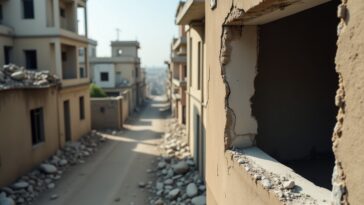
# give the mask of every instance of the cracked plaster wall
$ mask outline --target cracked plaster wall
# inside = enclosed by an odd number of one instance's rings
[[[337,123],[334,131],[333,144],[333,148],[336,159],[333,177],[333,194],[335,204],[362,204],[364,200],[364,191],[363,187],[364,179],[363,168],[364,162],[364,158],[361,154],[364,149],[364,138],[362,133],[364,132],[364,108],[364,46],[364,1],[354,0],[343,0],[338,10],[338,17],[342,19],[338,27],[339,38],[337,43],[338,47],[336,58],[336,69],[339,75],[339,87],[336,97],[336,103],[339,108],[339,113],[337,117]]]

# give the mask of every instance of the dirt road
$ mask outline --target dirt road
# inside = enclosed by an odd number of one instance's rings
[[[100,149],[96,154],[88,159],[85,164],[77,165],[69,169],[57,183],[55,189],[48,191],[40,196],[33,204],[38,205],[117,205],[140,205],[149,204],[148,196],[150,194],[137,186],[140,181],[147,182],[152,179],[152,175],[147,173],[146,170],[152,167],[152,163],[159,154],[157,147],[161,136],[164,132],[167,113],[162,112],[166,105],[161,98],[156,98],[148,104],[146,108],[137,116],[126,125],[124,130],[115,135],[108,135],[109,141],[104,145]],[[50,200],[50,196],[56,194],[60,197],[55,200]]]

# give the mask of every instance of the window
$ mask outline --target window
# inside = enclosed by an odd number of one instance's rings
[[[86,76],[85,72],[85,68],[84,67],[80,67],[80,71],[79,69],[80,74],[80,78],[85,78]]]
[[[61,55],[62,59],[62,62],[66,62],[67,60],[67,53],[66,52],[62,52],[62,57]]]
[[[84,48],[79,48],[79,56],[82,56],[80,57],[84,56]]]
[[[3,11],[1,3],[0,6],[0,24],[3,19]]]
[[[34,19],[34,4],[33,0],[23,0],[23,18],[26,19]]]
[[[10,58],[11,47],[5,46],[4,49],[4,63],[6,64],[10,64],[11,59]]]
[[[200,81],[201,76],[202,62],[202,44],[200,40],[198,43],[198,65],[197,76],[198,74],[197,78],[198,82],[197,83],[197,89],[200,90],[201,88],[201,79]]]
[[[32,140],[32,144],[33,146],[36,145],[45,141],[44,134],[44,125],[43,112],[43,108],[39,108],[31,110],[31,128]]]
[[[66,12],[64,8],[60,8],[60,16],[64,18],[66,17]]]
[[[85,118],[85,111],[84,98],[82,95],[79,99],[79,103],[80,115],[80,120],[84,120]]]
[[[109,73],[105,72],[101,72],[100,75],[101,82],[102,81],[109,81]]]
[[[192,38],[190,38],[189,49],[189,58],[190,56],[189,63],[189,76],[190,74],[189,78],[189,82],[191,88],[192,86],[192,81],[193,83],[192,76],[192,42],[193,44]]]
[[[123,52],[122,49],[118,49],[117,52],[117,56],[121,56]]]
[[[25,50],[24,53],[25,53],[26,69],[33,70],[37,69],[37,55],[36,50]]]

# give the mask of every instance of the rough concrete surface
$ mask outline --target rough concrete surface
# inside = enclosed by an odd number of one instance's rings
[[[136,117],[124,126],[126,130],[106,135],[109,142],[84,164],[75,166],[67,171],[61,181],[56,184],[56,188],[45,193],[38,198],[33,204],[40,205],[81,205],[85,204],[89,205],[116,204],[148,204],[150,195],[143,189],[137,186],[142,181],[146,182],[153,180],[151,175],[146,172],[151,166],[153,161],[159,154],[157,147],[160,141],[160,137],[164,130],[164,119],[166,115],[161,111],[165,105],[162,98],[156,98]],[[58,198],[51,200],[56,194]]]

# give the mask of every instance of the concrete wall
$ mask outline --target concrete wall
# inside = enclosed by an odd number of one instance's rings
[[[136,69],[136,65],[132,63],[118,63],[116,64],[115,65],[115,72],[120,72],[123,80],[128,80],[130,84],[134,84],[136,81],[135,75]]]
[[[94,64],[93,69],[93,82],[94,82],[99,86],[103,88],[111,88],[115,87],[115,65],[110,63],[111,64]],[[109,81],[101,81],[101,73],[102,73],[104,72],[108,73],[109,79]]]
[[[336,103],[339,108],[338,121],[336,125],[333,140],[333,148],[335,153],[336,165],[333,177],[333,187],[336,205],[340,202],[343,204],[361,204],[364,200],[364,189],[362,189],[362,183],[364,180],[364,174],[363,170],[364,158],[360,153],[364,150],[364,139],[362,134],[364,131],[362,115],[364,115],[363,104],[364,92],[363,88],[364,84],[364,56],[361,54],[364,53],[364,40],[363,36],[364,28],[364,14],[364,2],[360,1],[348,0],[345,4],[343,3],[339,11],[341,22],[339,26],[339,38],[337,43],[338,47],[336,58],[336,69],[339,75],[339,87],[336,98]]]
[[[59,119],[60,135],[62,146],[65,142],[65,134],[64,117],[64,113],[63,102],[67,100],[70,102],[71,128],[71,137],[72,141],[76,141],[81,137],[91,131],[91,109],[90,104],[89,83],[84,85],[77,86],[73,87],[63,88],[60,91],[58,109],[59,115]],[[80,113],[79,98],[84,96],[85,108],[85,119],[80,119]]]
[[[58,93],[57,88],[51,88],[47,89],[14,90],[6,91],[0,91],[0,128],[1,132],[0,143],[0,187],[7,185],[13,181],[19,176],[23,175],[53,154],[60,148],[58,120],[57,115]],[[31,126],[30,110],[34,109],[43,107],[44,119],[44,123],[45,141],[42,143],[35,146],[32,145]]]
[[[123,112],[123,101],[124,101],[122,97],[112,97],[114,98],[108,97],[110,98],[92,98],[91,101],[92,124],[92,129],[121,129],[123,125],[123,120],[125,115]]]
[[[274,61],[281,57],[282,52],[267,52],[266,48],[258,42],[256,25],[261,25],[276,21],[327,2],[328,1],[310,1],[302,0],[297,3],[291,2],[284,5],[284,9],[279,9],[278,1],[257,1],[245,0],[229,1],[218,1],[216,9],[211,9],[209,3],[206,3],[206,30],[214,30],[206,36],[207,54],[206,65],[208,74],[207,93],[208,100],[206,125],[207,147],[207,183],[207,204],[243,204],[247,202],[251,204],[282,204],[274,193],[263,189],[260,183],[254,180],[244,168],[234,161],[233,157],[226,153],[232,147],[246,147],[255,145],[255,137],[259,132],[259,116],[257,122],[252,115],[251,98],[258,90],[262,84],[254,81],[257,71],[258,53],[257,49],[260,44],[260,55],[275,56]],[[364,148],[360,135],[363,131],[359,125],[362,113],[360,107],[362,99],[361,90],[363,59],[360,55],[363,51],[363,40],[362,35],[364,28],[361,23],[363,19],[364,3],[349,0],[337,10],[327,11],[332,16],[338,13],[340,18],[338,48],[336,56],[336,65],[339,76],[339,87],[336,98],[336,103],[340,109],[337,117],[338,121],[334,129],[333,146],[335,154],[336,164],[333,175],[333,192],[326,191],[309,182],[302,186],[304,193],[309,190],[316,190],[310,197],[323,197],[327,203],[331,203],[330,193],[334,204],[360,204],[363,200],[363,191],[360,184],[364,176],[361,171],[364,158],[357,155]],[[304,42],[301,37],[311,38],[320,37],[309,30],[332,25],[333,21],[325,19],[325,15],[321,14],[314,20],[318,23],[321,19],[325,22],[315,26],[315,22],[311,20],[306,30],[288,36],[284,39],[289,39],[295,35],[295,43]],[[331,43],[326,44],[320,48],[309,48],[314,52],[318,52],[322,49],[329,49],[315,55],[316,62],[329,57],[328,54],[334,47],[332,40],[334,36],[330,34],[325,35],[325,41],[318,41],[323,44],[329,38]],[[320,111],[328,111],[333,109],[331,98],[334,80],[327,81],[327,77],[334,75],[331,68],[331,72],[324,72],[318,75],[329,84],[326,88],[330,89],[331,97],[323,98],[325,105],[321,107]],[[269,44],[279,43],[271,32],[266,38]],[[291,171],[287,171],[292,175],[297,175],[297,184],[305,179]],[[321,69],[329,68],[328,62],[319,64]],[[314,93],[318,92],[324,86],[316,84]],[[290,29],[295,26],[305,28],[298,20]],[[265,80],[266,88],[276,85]],[[283,38],[288,30],[278,34],[279,38]],[[281,78],[287,75],[288,70],[275,78]],[[268,172],[275,173],[278,169],[270,167]],[[273,63],[264,67],[267,69],[274,68]],[[307,103],[311,103],[308,99],[301,99]],[[296,60],[288,57],[287,62]],[[303,48],[296,51],[303,54]],[[310,84],[312,80],[307,80],[305,84]],[[293,204],[303,204],[293,200]],[[294,81],[285,86],[294,85]],[[236,138],[240,143],[234,144]],[[266,161],[278,163],[271,159]],[[296,52],[291,48],[288,52]],[[266,75],[262,71],[257,74]],[[280,41],[279,47],[285,41]],[[318,131],[325,125],[320,125]],[[308,59],[304,64],[309,63]]]

